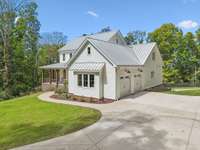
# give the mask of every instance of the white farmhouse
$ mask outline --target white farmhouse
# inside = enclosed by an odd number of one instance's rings
[[[58,86],[62,86],[65,79],[67,79],[68,83],[68,91],[71,95],[84,97],[93,98],[97,100],[104,99],[108,99],[117,100],[123,97],[145,89],[147,89],[162,84],[162,68],[163,62],[159,51],[156,43],[152,43],[133,45],[127,45],[120,31],[110,31],[112,32],[98,33],[93,35],[80,37],[68,43],[63,47],[59,51],[60,63],[44,66],[42,66],[43,70],[49,70],[49,78],[47,79],[43,77],[43,89],[50,89],[57,85]]]

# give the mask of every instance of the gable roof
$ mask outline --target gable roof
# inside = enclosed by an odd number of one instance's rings
[[[70,65],[74,60],[80,53],[85,44],[88,42],[94,46],[97,50],[102,55],[111,63],[115,66],[132,65],[141,65],[140,61],[139,60],[134,52],[131,47],[116,44],[109,42],[104,41],[96,39],[88,38],[86,38],[84,42],[83,42],[79,48],[69,61],[68,64],[69,67]]]
[[[128,46],[134,51],[137,56],[137,57],[142,65],[145,63],[148,57],[153,49],[156,45],[156,43],[152,42],[153,43],[140,44]]]
[[[111,62],[117,66],[122,65],[140,65],[140,62],[133,50],[127,46],[120,45],[108,42],[95,39],[93,39],[89,38],[88,40],[106,57],[110,60],[113,61]]]
[[[63,47],[58,50],[61,51],[67,51],[71,52],[79,48],[79,47],[83,41],[87,38],[93,38],[105,41],[109,41],[113,36],[119,32],[120,31],[111,31],[109,32],[97,33],[92,35],[82,36],[75,39],[69,42]]]

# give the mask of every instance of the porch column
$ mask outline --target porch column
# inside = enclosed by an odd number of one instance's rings
[[[52,70],[50,68],[49,73],[49,83],[52,84]]]
[[[58,87],[59,81],[59,70],[56,70],[56,87]]]
[[[66,80],[66,70],[64,68],[63,73],[63,79]]]

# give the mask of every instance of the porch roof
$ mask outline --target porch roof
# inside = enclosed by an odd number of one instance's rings
[[[53,64],[42,66],[39,68],[44,69],[66,69],[67,67],[67,63],[57,63]]]
[[[99,72],[103,69],[104,65],[104,63],[92,62],[85,62],[81,63],[74,63],[70,68],[70,70],[82,72]]]

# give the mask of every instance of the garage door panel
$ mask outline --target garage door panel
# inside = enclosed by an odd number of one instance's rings
[[[134,80],[134,92],[140,91],[142,87],[141,77],[136,77]]]
[[[128,76],[122,76],[124,77],[120,77],[120,97],[122,97],[130,94],[131,92],[131,86],[130,77]]]

